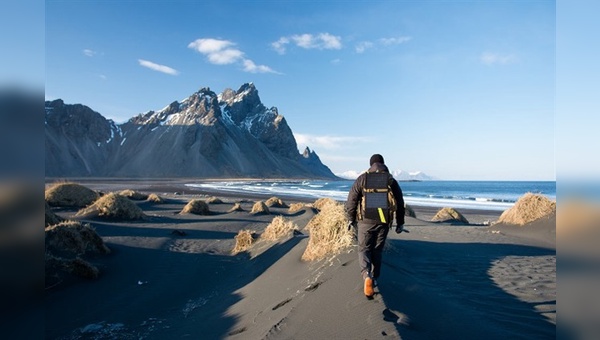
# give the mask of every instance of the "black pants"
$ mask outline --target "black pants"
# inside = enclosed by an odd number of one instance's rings
[[[379,277],[382,263],[382,253],[389,230],[389,224],[371,224],[360,222],[358,224],[357,236],[358,238],[358,250],[359,264],[363,280],[368,276],[375,279]]]

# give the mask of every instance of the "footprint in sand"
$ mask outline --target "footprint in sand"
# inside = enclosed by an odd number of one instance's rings
[[[387,308],[382,312],[384,321],[396,323],[404,326],[408,326],[410,325],[410,321],[407,315],[398,311],[394,311]]]

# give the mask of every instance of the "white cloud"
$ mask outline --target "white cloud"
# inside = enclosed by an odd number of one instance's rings
[[[264,65],[256,65],[253,61],[248,59],[244,59],[243,62],[243,67],[245,72],[254,73],[278,73],[269,67]]]
[[[171,75],[178,75],[179,73],[178,71],[172,68],[167,66],[154,63],[153,62],[141,59],[138,59],[139,64],[142,66],[150,69],[156,71]]]
[[[412,40],[412,37],[406,36],[399,36],[401,37],[381,38],[376,40],[376,42],[368,41],[361,41],[355,45],[355,49],[356,53],[363,53],[367,50],[379,46],[389,46],[401,44]]]
[[[287,45],[293,43],[297,46],[306,49],[318,49],[322,50],[327,49],[331,50],[342,49],[342,44],[341,37],[333,35],[329,33],[320,33],[316,35],[308,34],[300,34],[287,37],[281,37],[276,42],[270,43],[274,50],[281,54],[285,54]]]
[[[204,39],[198,39],[188,45],[188,48],[194,49],[203,54],[209,54],[218,52],[224,50],[230,46],[234,46],[234,43],[226,40],[220,40],[209,38]]]
[[[85,56],[92,57],[96,55],[97,53],[97,52],[90,49],[84,49],[82,52]]]
[[[221,40],[209,38],[202,38],[189,43],[187,47],[193,49],[206,56],[209,62],[216,65],[224,65],[237,63],[241,64],[245,72],[256,73],[279,73],[265,65],[256,65],[252,60],[244,58],[245,53],[235,47],[236,43],[226,40]]]
[[[379,41],[382,45],[387,46],[401,44],[409,41],[413,38],[412,37],[406,36],[399,36],[401,37],[384,38],[380,38]]]
[[[298,145],[300,149],[304,149],[305,146],[309,146],[311,149],[318,148],[328,149],[329,150],[340,149],[346,146],[369,141],[371,139],[367,137],[343,136],[317,136],[304,134],[294,133],[294,136]]]
[[[286,45],[290,43],[290,40],[286,37],[281,37],[278,41],[271,43],[271,45],[275,51],[276,51],[280,54],[285,54],[286,50]]]
[[[107,76],[103,74],[100,74],[99,77],[100,79],[105,80],[107,79]]]
[[[232,47],[237,44],[227,40],[220,40],[209,38],[205,39],[198,39],[188,45],[188,48],[194,49],[198,52],[207,56],[209,62],[213,64],[222,65],[231,64],[242,60],[244,53],[238,49]]]
[[[341,49],[342,47],[341,38],[338,36],[334,36],[328,33],[320,33],[317,38],[317,39],[321,41],[321,46],[323,46],[318,48],[331,49]]]
[[[517,61],[516,55],[512,54],[502,54],[487,52],[485,52],[481,54],[480,58],[480,62],[486,65],[493,65],[498,64],[502,65],[511,64]]]
[[[365,52],[367,49],[372,48],[374,44],[372,42],[368,41],[362,41],[364,42],[359,42],[355,47],[355,51],[360,54],[361,53]]]
[[[223,65],[232,64],[242,59],[244,54],[242,51],[235,49],[224,49],[224,50],[208,53],[207,57],[210,62],[217,65]]]

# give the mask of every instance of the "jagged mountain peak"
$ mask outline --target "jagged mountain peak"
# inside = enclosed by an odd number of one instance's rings
[[[253,83],[245,83],[236,91],[228,88],[218,95],[207,87],[203,87],[181,101],[174,101],[162,109],[137,115],[124,124],[118,125],[106,120],[95,125],[94,130],[103,133],[97,138],[91,138],[90,134],[81,132],[81,125],[47,124],[46,135],[46,174],[54,176],[122,176],[177,177],[181,176],[214,177],[234,177],[238,176],[275,177],[333,178],[333,174],[310,149],[300,154],[293,134],[284,117],[276,107],[265,108]],[[46,110],[47,119],[57,107],[65,106],[64,111],[74,110],[76,106],[67,105],[61,101]],[[69,137],[77,131],[76,138]]]

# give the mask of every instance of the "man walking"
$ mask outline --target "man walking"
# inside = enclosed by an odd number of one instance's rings
[[[370,159],[370,168],[356,179],[348,195],[345,209],[350,222],[348,228],[357,228],[359,265],[364,283],[364,293],[369,299],[375,294],[373,289],[380,274],[383,248],[395,213],[396,223],[396,233],[401,233],[403,229],[405,208],[401,189],[397,182],[389,172],[383,158],[380,154],[374,154]]]

